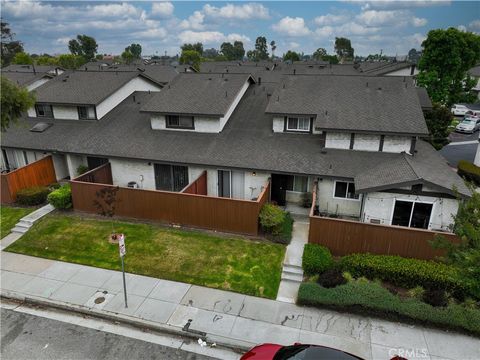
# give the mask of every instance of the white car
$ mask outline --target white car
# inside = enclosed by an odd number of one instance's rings
[[[464,105],[460,104],[454,104],[451,109],[451,113],[455,116],[463,116],[467,113],[466,112],[470,110],[469,108]]]
[[[460,123],[456,126],[456,131],[458,132],[469,133],[473,133],[478,130],[480,129],[480,118],[476,117],[467,117]]]

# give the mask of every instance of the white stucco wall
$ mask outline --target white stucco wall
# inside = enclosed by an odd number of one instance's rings
[[[39,79],[28,85],[27,88],[28,91],[31,91],[37,88],[50,80],[50,77],[45,77],[40,79]]]
[[[79,119],[77,106],[65,106],[55,105],[51,108],[53,108],[53,112],[55,120],[56,119],[77,120]]]
[[[380,135],[372,134],[367,134],[357,133],[355,134],[353,150],[372,151],[377,151],[379,150],[380,140]]]
[[[263,190],[266,185],[268,180],[271,176],[271,173],[255,172],[255,177],[252,171],[245,171],[245,200],[250,200],[258,197]]]
[[[97,118],[100,119],[114,108],[121,102],[135,91],[160,91],[161,87],[148,81],[143,78],[139,76],[131,80],[124,85],[99,104],[97,106]]]
[[[32,107],[28,109],[27,112],[27,113],[29,117],[36,117],[36,112],[34,107]]]
[[[109,159],[111,164],[113,184],[120,186],[127,187],[128,182],[135,181],[139,187],[144,189],[155,190],[154,164],[148,165],[148,161],[112,158]],[[143,175],[143,181],[141,180]]]
[[[409,152],[410,151],[411,143],[411,137],[399,136],[385,136],[384,141],[383,150],[384,152],[388,152],[399,153],[405,151],[405,152]]]
[[[350,133],[342,133],[328,132],[327,130],[326,136],[326,140],[325,147],[328,148],[345,149],[349,149],[350,145],[350,141],[351,135]]]
[[[151,115],[151,128],[154,130],[184,131],[196,132],[209,133],[219,133],[221,130],[221,124],[219,118],[206,117],[196,116],[194,118],[194,129],[188,129],[166,128],[166,122],[165,115]]]
[[[66,155],[64,154],[52,154],[52,157],[56,174],[57,181],[68,177],[69,175],[69,171],[66,159]]]
[[[458,200],[454,199],[423,196],[380,192],[373,192],[365,195],[364,210],[362,216],[363,221],[369,223],[372,219],[379,220],[381,224],[390,225],[392,218],[395,201],[395,199],[402,200],[413,200],[423,202],[433,203],[432,213],[430,221],[429,229],[436,230],[447,230],[448,226],[453,222],[453,216],[455,216],[458,210]]]
[[[354,199],[342,199],[334,198],[334,180],[330,179],[324,179],[318,182],[318,190],[317,194],[318,204],[320,212],[326,212],[330,214],[336,214],[340,215],[358,217],[360,216],[362,194],[358,200]]]
[[[284,130],[284,121],[285,123],[284,117],[273,117],[273,132],[283,132]]]
[[[87,165],[87,160],[86,156],[69,154],[66,154],[66,159],[70,178],[72,179],[78,176],[77,172],[77,168],[81,165]]]

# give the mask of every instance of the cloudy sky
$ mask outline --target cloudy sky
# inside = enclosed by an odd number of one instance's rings
[[[99,53],[120,54],[129,43],[138,42],[143,46],[143,54],[178,54],[181,43],[201,41],[205,48],[218,47],[223,41],[243,40],[246,50],[252,48],[257,36],[264,35],[268,41],[275,40],[278,47],[276,54],[280,55],[289,49],[309,54],[319,47],[323,47],[332,53],[335,35],[349,37],[357,55],[381,52],[391,55],[404,55],[413,47],[420,49],[420,45],[430,29],[453,27],[480,33],[480,3],[473,1],[411,1],[405,2],[389,0],[380,1],[298,2],[239,2],[198,1],[194,2],[80,1],[2,1],[2,19],[6,20],[30,53],[68,53],[67,42],[78,34],[85,34],[95,37],[99,45]]]

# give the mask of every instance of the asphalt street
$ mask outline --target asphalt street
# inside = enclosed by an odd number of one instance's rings
[[[74,359],[131,360],[140,359],[185,360],[205,360],[213,358],[181,350],[105,332],[32,315],[5,309],[1,309],[1,358],[5,360],[10,359],[14,360],[33,359]]]
[[[446,158],[450,166],[457,167],[458,162],[461,160],[465,160],[473,162],[475,157],[476,151],[478,146],[476,142],[479,138],[479,133],[478,131],[473,134],[464,134],[453,132],[449,135],[449,139],[451,143],[440,150],[441,155]],[[465,142],[475,142],[476,143],[464,144],[458,144]]]

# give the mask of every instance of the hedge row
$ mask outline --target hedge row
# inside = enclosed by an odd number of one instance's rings
[[[36,205],[40,205],[46,202],[48,194],[49,194],[50,190],[48,187],[40,186],[38,187],[34,187],[22,189],[17,192],[16,197],[16,202],[22,205],[32,206]]]
[[[377,283],[368,281],[356,280],[330,289],[324,288],[313,282],[301,283],[298,295],[297,304],[332,308],[337,310],[341,310],[366,314],[397,320],[409,320],[423,324],[427,323],[445,328],[460,329],[480,336],[480,310],[456,304],[451,304],[445,307],[434,307],[414,298],[403,299],[394,295]]]
[[[64,210],[68,209],[72,207],[72,203],[71,188],[69,183],[55,190],[49,194],[47,198],[48,202],[52,205],[57,209],[61,209]]]
[[[325,271],[333,266],[334,262],[331,254],[329,249],[323,246],[316,244],[312,244],[308,243],[304,245],[304,250],[302,258],[302,265],[304,272],[308,275],[314,275],[319,274]]]
[[[477,166],[472,163],[465,160],[460,160],[457,166],[458,170],[458,174],[467,180],[475,183],[480,186],[480,167]]]
[[[457,297],[461,298],[471,293],[470,288],[462,278],[457,268],[442,263],[394,256],[363,254],[352,254],[341,258],[340,265],[343,271],[347,271],[352,274],[355,278],[363,276],[369,279],[380,279],[401,287],[412,288],[418,286],[430,289],[440,288],[451,292]]]

